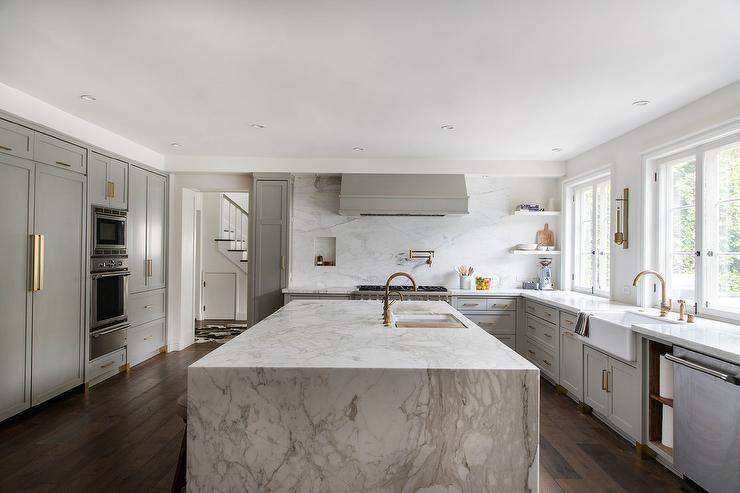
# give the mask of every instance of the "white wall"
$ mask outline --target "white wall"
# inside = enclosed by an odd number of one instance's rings
[[[637,290],[632,287],[632,279],[643,267],[641,257],[642,233],[640,229],[641,219],[644,213],[642,194],[644,184],[642,176],[642,155],[653,149],[740,117],[740,82],[736,82],[651,122],[573,158],[567,162],[567,175],[564,179],[570,179],[596,168],[612,164],[612,196],[616,196],[625,187],[630,189],[629,223],[630,227],[630,247],[626,250],[613,244],[611,251],[613,257],[611,283],[612,298],[627,303],[637,303]],[[615,223],[612,219],[612,233]]]
[[[224,256],[219,249],[219,244],[212,239],[225,236],[221,232],[221,208],[222,192],[203,192],[202,235],[202,271],[212,273],[232,273],[236,275],[236,317],[240,320],[247,320],[247,274]],[[247,199],[247,194],[235,194],[237,199],[244,195],[242,202]],[[218,293],[217,296],[234,296],[234,293]],[[207,311],[204,316],[208,317]]]
[[[29,95],[4,84],[0,83],[0,108],[9,113],[37,124],[42,125],[61,133],[87,143],[161,170],[164,170],[164,156],[152,150],[106,129],[75,116]]]
[[[182,173],[171,175],[169,182],[169,231],[168,256],[169,260],[168,281],[168,345],[174,350],[182,349],[193,343],[193,337],[191,325],[183,316],[181,312],[192,309],[184,307],[192,302],[190,279],[183,279],[184,269],[193,269],[192,257],[188,257],[187,250],[183,256],[183,244],[193,241],[192,226],[183,223],[183,189],[195,191],[250,191],[252,178],[250,173],[226,173],[222,174],[210,173]]]
[[[470,214],[459,217],[350,217],[338,215],[340,176],[317,177],[313,175],[300,175],[295,178],[293,208],[291,268],[291,287],[353,286],[363,283],[384,284],[388,275],[399,270],[409,271],[420,284],[439,284],[454,288],[460,287],[454,268],[460,264],[474,265],[478,274],[499,276],[503,286],[521,286],[521,280],[535,277],[539,268],[536,256],[516,256],[507,251],[517,243],[534,242],[536,233],[547,222],[541,217],[510,217],[516,203],[530,201],[545,204],[549,197],[557,198],[559,194],[558,180],[554,178],[505,178],[483,175],[466,175],[470,200]],[[336,237],[337,267],[318,267],[314,265],[314,242],[317,237]],[[434,263],[430,269],[423,261],[406,262],[401,260],[410,249],[435,249]],[[548,217],[550,227],[557,231],[558,217]]]

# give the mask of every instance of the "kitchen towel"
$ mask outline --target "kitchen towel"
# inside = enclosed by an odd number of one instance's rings
[[[661,441],[665,446],[673,448],[673,408],[667,405],[662,405],[662,437]]]
[[[674,398],[674,364],[662,355],[661,354],[659,365],[659,396],[672,399]]]
[[[588,338],[589,331],[588,329],[590,313],[582,312],[579,312],[575,328],[575,333]]]

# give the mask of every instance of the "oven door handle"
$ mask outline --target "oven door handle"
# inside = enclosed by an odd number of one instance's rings
[[[102,278],[113,277],[119,276],[122,277],[130,276],[132,272],[128,271],[116,271],[118,272],[98,273],[92,274],[91,277],[93,280]]]
[[[126,322],[112,327],[107,329],[100,330],[93,332],[91,332],[91,336],[95,338],[130,327],[132,325]]]

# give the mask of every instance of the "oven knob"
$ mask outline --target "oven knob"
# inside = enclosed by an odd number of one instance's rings
[[[106,267],[106,263],[104,262],[100,262],[102,263],[98,263],[98,267],[100,268],[104,268]]]
[[[117,264],[117,266],[122,266],[123,264],[123,262],[122,261],[118,261]]]

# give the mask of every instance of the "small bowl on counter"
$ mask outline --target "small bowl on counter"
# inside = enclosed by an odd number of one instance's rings
[[[531,251],[537,250],[539,244],[535,243],[520,243],[522,244],[518,244],[514,247],[516,250]]]

